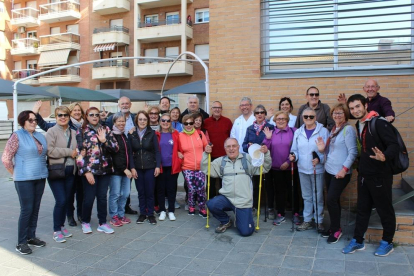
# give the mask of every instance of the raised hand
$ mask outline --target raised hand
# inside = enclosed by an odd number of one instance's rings
[[[105,109],[103,106],[103,110],[99,113],[100,117],[101,120],[104,121],[105,121],[108,116],[109,112],[110,111],[105,111]]]
[[[271,108],[267,110],[267,114],[266,118],[269,119],[273,117],[274,113],[274,109],[272,108]]]
[[[319,152],[323,153],[325,149],[325,145],[326,146],[324,141],[322,137],[318,137],[315,141],[316,145],[317,145],[318,149]]]
[[[99,128],[98,131],[98,139],[101,143],[105,143],[106,141],[106,129],[102,128]]]
[[[380,150],[376,147],[372,148],[372,149],[375,155],[370,155],[370,158],[375,159],[382,162],[385,162],[386,160],[385,156],[381,150]]]
[[[345,97],[345,93],[340,93],[338,97],[338,102],[341,103],[346,104],[347,100],[346,95]]]
[[[35,103],[32,110],[35,114],[38,114],[40,109],[42,105],[42,101],[40,100],[36,102]]]
[[[274,130],[271,130],[267,127],[266,126],[263,130],[263,131],[265,134],[267,139],[271,139],[273,131]]]

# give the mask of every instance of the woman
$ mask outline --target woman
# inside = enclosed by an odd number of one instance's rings
[[[302,116],[304,123],[295,133],[291,149],[292,154],[289,156],[290,162],[297,161],[298,166],[302,195],[304,202],[304,207],[303,214],[304,220],[302,224],[297,227],[298,231],[308,230],[313,228],[312,219],[313,217],[319,223],[318,227],[318,231],[324,231],[323,222],[323,180],[324,168],[322,164],[324,160],[323,154],[319,153],[316,142],[319,136],[325,141],[326,141],[329,135],[329,131],[316,121],[316,113],[312,108],[308,107],[303,111]],[[316,177],[317,193],[317,199],[315,199],[315,179]],[[313,157],[314,153],[318,155],[318,159]],[[318,210],[317,214],[313,213],[317,210]],[[314,173],[316,169],[316,174]]]
[[[69,199],[73,191],[75,169],[75,159],[77,154],[76,131],[69,128],[70,115],[70,111],[68,107],[64,106],[60,106],[55,109],[56,125],[50,128],[49,129],[46,134],[46,138],[48,146],[48,161],[50,165],[65,163],[65,177],[61,179],[48,179],[49,184],[55,199],[55,205],[53,213],[53,229],[54,227],[53,239],[57,242],[61,243],[66,242],[66,238],[73,236],[64,226],[68,205]]]
[[[357,156],[357,151],[356,132],[352,126],[347,122],[350,116],[348,108],[345,104],[339,103],[332,107],[330,112],[335,124],[326,143],[319,136],[318,141],[318,147],[319,151],[324,153],[326,157],[325,166],[325,181],[327,188],[327,205],[331,222],[330,227],[326,232],[322,233],[322,237],[327,237],[327,243],[336,243],[342,235],[342,231],[340,225],[341,214],[340,197],[350,180],[352,174],[351,167]]]
[[[161,111],[158,106],[150,106],[147,111],[149,116],[149,126],[150,126],[152,130],[157,131],[159,127],[159,120]]]
[[[109,128],[104,126],[100,125],[99,121],[100,111],[95,107],[90,107],[86,112],[83,125],[77,132],[76,138],[78,146],[78,156],[76,162],[78,167],[79,173],[82,177],[84,195],[82,213],[82,227],[83,233],[87,234],[92,233],[90,223],[92,210],[95,198],[97,199],[97,207],[99,223],[97,231],[111,234],[115,232],[107,223],[107,194],[111,176],[112,171],[113,173],[111,153],[118,152],[119,147],[117,142]]]
[[[202,154],[205,148],[208,143],[203,133],[198,134],[194,127],[194,120],[193,115],[188,114],[183,117],[182,122],[184,126],[183,132],[181,132],[179,136],[180,146],[179,158],[183,159],[182,168],[184,177],[189,189],[188,197],[189,215],[195,215],[195,202],[198,201],[199,213],[203,218],[207,218],[207,213],[205,208],[206,194],[204,185],[205,183],[205,175],[200,169],[200,163],[202,158]]]
[[[114,171],[111,177],[109,188],[109,196],[108,200],[109,214],[111,218],[110,223],[111,224],[116,227],[120,227],[124,224],[128,224],[132,221],[125,216],[125,209],[127,198],[129,197],[131,186],[130,182],[132,178],[137,179],[137,174],[134,163],[130,142],[124,132],[125,130],[126,122],[125,113],[119,112],[112,115],[113,127],[112,132],[119,146],[119,151],[112,154],[112,156]]]
[[[174,130],[171,125],[171,118],[170,114],[166,113],[161,116],[160,123],[160,129],[156,132],[160,148],[162,171],[159,177],[158,194],[158,198],[160,209],[160,213],[159,220],[163,221],[166,217],[166,209],[165,198],[168,197],[168,216],[171,221],[177,220],[174,214],[175,208],[175,201],[177,189],[177,183],[178,175],[181,170],[181,160],[178,156],[179,136],[178,131]]]
[[[202,131],[205,136],[207,141],[208,143],[209,141],[209,136],[207,130],[203,127],[204,121],[204,119],[201,113],[198,112],[193,114],[194,122],[194,127],[199,135]]]
[[[280,99],[279,104],[279,111],[283,111],[289,114],[289,119],[288,126],[292,128],[294,127],[296,122],[297,116],[296,116],[291,113],[293,110],[293,105],[291,99],[288,97],[284,97]],[[276,115],[270,119],[269,123],[275,126],[278,124],[276,123],[275,123],[274,119]]]
[[[179,121],[180,116],[181,112],[179,108],[178,107],[174,107],[170,112],[172,123],[172,127],[179,132],[181,132],[183,130],[183,126],[182,125]]]
[[[290,187],[292,182],[291,167],[291,163],[289,159],[290,150],[296,128],[292,128],[288,126],[289,120],[289,116],[287,112],[283,111],[277,111],[274,116],[273,119],[276,124],[276,128],[273,132],[265,126],[264,131],[266,137],[263,142],[269,148],[272,159],[271,177],[272,181],[268,182],[267,189],[269,212],[269,217],[273,212],[274,200],[276,195],[277,215],[272,223],[275,225],[279,225],[286,221],[285,216],[285,205],[287,192]],[[296,225],[300,223],[298,212],[299,208],[297,198],[298,197],[294,196],[293,208],[293,221]],[[295,187],[293,193],[296,196],[298,184],[294,176]]]
[[[38,247],[42,247],[47,244],[36,237],[36,231],[40,204],[45,186],[45,180],[48,175],[46,163],[47,143],[45,137],[41,134],[35,131],[37,124],[36,116],[34,112],[27,110],[20,113],[18,117],[18,123],[22,128],[14,132],[10,137],[6,144],[2,158],[2,162],[9,173],[13,175],[13,178],[20,203],[20,215],[18,223],[18,242],[15,250],[24,255],[33,253],[29,246],[30,245]]]
[[[244,141],[242,145],[244,152],[248,153],[248,148],[253,144],[257,144],[261,145],[265,137],[264,128],[266,127],[270,130],[274,130],[274,126],[266,122],[265,117],[266,119],[267,111],[263,105],[258,105],[254,110],[254,115],[256,120],[253,123],[253,125],[249,126],[246,131],[246,135]],[[260,179],[260,175],[253,175],[253,214],[255,215],[257,211],[258,205],[258,200]],[[269,219],[274,219],[274,212],[272,217],[269,213]]]
[[[156,134],[149,125],[150,118],[147,112],[140,110],[135,117],[136,130],[130,132],[129,139],[130,137],[135,167],[139,178],[135,182],[139,201],[140,215],[135,223],[142,224],[148,218],[149,223],[155,225],[157,222],[154,215],[154,200],[155,178],[160,174],[161,157]]]

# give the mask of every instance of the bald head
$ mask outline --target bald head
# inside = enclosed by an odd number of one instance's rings
[[[363,89],[366,93],[368,99],[370,100],[374,98],[378,95],[378,91],[380,90],[380,87],[377,81],[373,79],[370,79],[366,81],[364,86]]]

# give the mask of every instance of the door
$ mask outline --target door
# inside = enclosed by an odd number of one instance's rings
[[[122,31],[123,25],[123,19],[113,19],[115,20],[110,20],[110,24],[111,30],[118,31]]]
[[[145,57],[158,57],[158,48],[154,49],[145,49]],[[158,60],[156,60],[146,59],[145,63],[158,63]]]
[[[156,14],[152,15],[146,15],[145,18],[145,27],[157,26],[158,24],[158,15]]]
[[[166,47],[166,50],[165,57],[169,57],[176,58],[179,54],[179,47]]]
[[[180,23],[179,16],[179,12],[169,12],[171,13],[166,13],[166,23],[167,25],[174,24],[178,24]]]

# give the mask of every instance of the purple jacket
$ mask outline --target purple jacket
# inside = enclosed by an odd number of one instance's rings
[[[379,93],[371,100],[367,99],[368,101],[368,109],[367,107],[368,112],[371,111],[376,111],[380,116],[384,117],[389,116],[394,116],[395,118],[395,113],[392,108],[391,102],[388,98],[384,97],[382,97]]]
[[[290,165],[289,156],[292,143],[294,135],[296,128],[291,128],[287,126],[285,129],[281,129],[275,128],[272,135],[271,139],[266,138],[262,141],[267,146],[270,151],[271,156],[272,160],[272,170],[280,170],[281,165],[286,162]],[[286,169],[290,171],[290,166]]]

